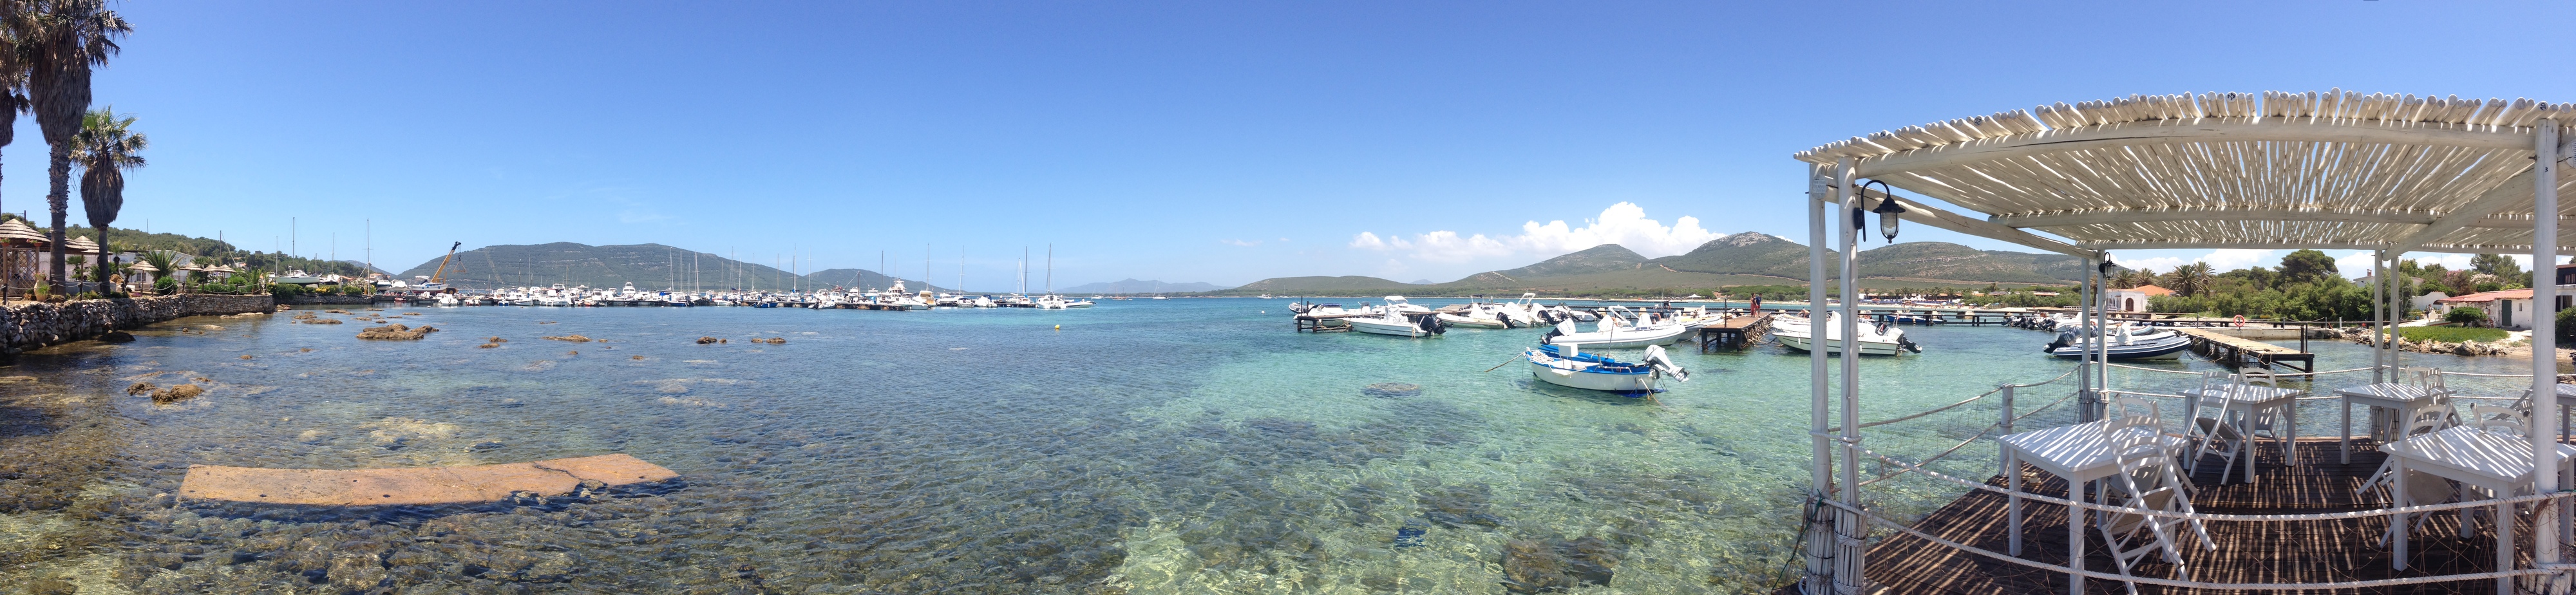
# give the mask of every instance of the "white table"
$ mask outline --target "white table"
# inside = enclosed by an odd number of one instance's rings
[[[2348,465],[2351,461],[2350,434],[2351,411],[2353,405],[2360,404],[2398,410],[2401,414],[2411,408],[2415,402],[2429,395],[2428,391],[2417,385],[2398,383],[2376,383],[2339,389],[2334,393],[2342,398],[2341,412],[2342,434],[2340,440],[2341,462]]]
[[[2533,493],[2535,464],[2529,438],[2483,431],[2471,426],[2459,426],[2394,442],[2382,447],[2394,464],[2390,483],[2394,495],[2392,505],[2407,502],[2406,472],[2419,471],[2490,490],[2500,496]],[[2497,570],[2514,567],[2512,504],[2498,504],[2494,511],[2497,545]],[[2408,556],[2409,514],[2391,515],[2393,568],[2405,570]],[[2576,456],[2576,446],[2556,445],[2562,464]],[[2498,578],[2499,592],[2510,592],[2512,578]]]
[[[2022,544],[2021,463],[2028,463],[2068,481],[2068,501],[2082,501],[2085,483],[2117,474],[2121,470],[2110,444],[2108,427],[2111,419],[2049,429],[2010,434],[1997,438],[2012,494],[2008,499],[2009,554],[2019,556]],[[2082,507],[2068,505],[2070,567],[2083,569],[2086,516]],[[2188,444],[2183,438],[2161,433],[2159,428],[2152,426],[2133,426],[2128,431],[2156,433],[2164,447],[2170,449]],[[2080,588],[2080,575],[2072,578]]]
[[[2295,447],[2298,427],[2295,408],[2296,398],[2305,393],[2299,390],[2246,385],[2232,385],[2225,390],[2227,402],[2224,410],[2242,412],[2247,425],[2238,427],[2239,434],[2247,443],[2243,456],[2245,481],[2252,482],[2255,469],[2252,429],[2250,423],[2256,413],[2266,409],[2280,408],[2280,419],[2286,426],[2286,434],[2276,435],[2276,441],[2281,441],[2285,456],[2285,463],[2294,466],[2299,464]],[[2181,394],[2192,399],[2192,407],[2196,410],[2198,401],[2202,396],[2203,388],[2184,389]],[[2202,441],[2204,445],[2211,438],[2205,436]]]

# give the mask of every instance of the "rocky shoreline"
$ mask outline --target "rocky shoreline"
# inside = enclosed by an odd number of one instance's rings
[[[2463,356],[2509,356],[2527,359],[2531,356],[2531,349],[2527,336],[2516,338],[2510,335],[2506,340],[2489,342],[2483,341],[2448,342],[2444,341],[2421,341],[2398,338],[2398,346],[2400,350],[2411,352]],[[2371,343],[2372,334],[2369,328],[2349,328],[2343,330],[2344,338],[2366,346]]]
[[[173,296],[80,300],[58,303],[27,303],[0,308],[0,354],[15,354],[54,344],[103,337],[112,332],[188,316],[219,315],[272,311],[275,307],[274,299],[267,295],[231,295],[189,294]]]

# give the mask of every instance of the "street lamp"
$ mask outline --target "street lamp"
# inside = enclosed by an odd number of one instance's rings
[[[1865,190],[1872,184],[1879,185],[1884,199],[1871,211],[1880,215],[1880,232],[1890,244],[1899,233],[1900,215],[1908,211],[1897,202],[1891,187],[1882,181],[1871,180],[1860,185],[1860,189]]]

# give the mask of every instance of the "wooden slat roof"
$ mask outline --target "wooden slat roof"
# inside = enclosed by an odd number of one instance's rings
[[[2576,129],[2576,106],[2521,99],[2509,101],[2330,92],[2210,93],[2144,96],[2045,106],[1885,131],[1817,147],[1794,155],[1829,177],[1838,158],[1854,157],[1856,174],[1976,212],[1935,221],[1936,212],[1907,218],[2005,239],[2013,229],[2046,233],[2088,250],[2164,248],[2337,248],[2448,252],[2526,252],[2531,246],[2535,126],[2546,117]],[[2561,248],[2576,247],[2576,176],[2560,176]]]

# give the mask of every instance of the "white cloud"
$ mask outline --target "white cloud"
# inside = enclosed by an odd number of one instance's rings
[[[1679,216],[1671,226],[1647,217],[1643,208],[1630,202],[1619,202],[1605,209],[1597,218],[1585,220],[1581,228],[1559,219],[1543,224],[1534,220],[1523,223],[1521,235],[1492,236],[1444,230],[1415,234],[1409,239],[1399,235],[1379,236],[1371,232],[1361,232],[1348,244],[1355,249],[1410,251],[1414,258],[1439,262],[1461,262],[1483,258],[1516,255],[1554,256],[1607,244],[1619,244],[1650,258],[1681,254],[1721,235],[1702,228],[1697,217]]]
[[[2373,253],[2364,251],[2358,251],[2335,260],[2338,273],[2345,277],[2357,279],[2372,273],[2374,268]]]
[[[2134,260],[2115,260],[2116,264],[2126,268],[2152,271],[2160,274],[2167,273],[2193,260],[2174,257],[2157,257]]]
[[[1263,241],[1259,240],[1253,240],[1249,241],[1232,239],[1223,239],[1218,241],[1220,243],[1235,246],[1244,247],[1248,247],[1260,245]]]
[[[2253,249],[2219,249],[2197,260],[2209,263],[2214,270],[2223,272],[2258,266],[2269,266],[2276,265],[2279,259],[2274,256],[2275,250]]]

